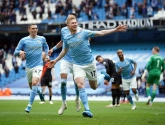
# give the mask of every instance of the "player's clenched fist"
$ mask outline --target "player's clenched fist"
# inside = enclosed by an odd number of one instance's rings
[[[25,57],[26,52],[24,51],[20,51],[19,54],[20,58],[22,59],[26,58]]]
[[[49,68],[51,68],[56,64],[56,60],[51,60],[48,65]]]

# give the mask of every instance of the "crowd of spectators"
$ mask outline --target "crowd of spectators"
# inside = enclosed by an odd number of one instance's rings
[[[13,80],[18,78],[19,73],[21,73],[22,77],[25,73],[25,60],[23,60],[22,59],[21,64],[22,65],[18,66],[18,61],[14,55],[13,55],[15,48],[15,46],[11,44],[11,45],[4,44],[2,48],[0,48],[0,69],[1,67],[0,72],[0,86],[3,86],[3,84],[6,84],[10,82],[12,82],[8,80],[11,79]],[[21,67],[21,71],[20,69]]]
[[[82,0],[79,6],[75,6],[72,1],[73,0],[67,0],[63,1],[59,0],[0,0],[0,23],[3,24],[14,24],[18,21],[16,21],[16,16],[19,16],[14,12],[17,10],[19,11],[19,15],[21,15],[21,21],[25,21],[28,20],[27,15],[28,14],[32,14],[34,20],[38,17],[42,20],[44,19],[43,14],[47,13],[47,17],[45,17],[49,19],[53,18],[57,18],[58,15],[62,16],[66,16],[71,12],[76,13],[78,18],[82,17],[81,16],[81,13],[85,13],[87,16],[89,21],[90,20],[97,20],[100,18],[98,13],[94,9],[94,8],[98,8],[99,9],[104,8],[105,12],[105,19],[112,19],[117,16],[123,16],[126,18],[137,18],[136,15],[139,15],[145,18],[146,17],[152,17],[154,13],[163,8],[165,9],[165,0],[142,0],[142,2],[136,2],[136,0],[125,0],[125,2],[122,6],[119,2],[119,0]],[[53,10],[55,11],[53,13],[52,10],[49,5],[45,7],[44,1],[45,2],[50,5],[50,4],[55,3],[55,5]],[[27,11],[25,5],[28,5],[28,12],[30,12],[31,13],[26,13]]]
[[[126,1],[122,6],[118,6],[120,5],[114,1],[116,0],[106,0],[106,4],[104,6],[106,13],[106,19],[112,19],[116,16],[124,16],[126,18],[137,18],[136,15],[139,15],[143,17],[144,18],[148,17],[152,17],[155,11],[156,13],[157,11],[162,9],[162,8],[164,9],[165,7],[164,2],[165,4],[165,0],[161,1],[162,0],[149,0],[151,1],[146,0],[142,0],[142,2],[138,2],[137,4],[136,0],[126,0]]]
[[[15,24],[16,22],[16,17],[15,10],[14,9],[18,7],[19,3],[18,0],[0,0],[0,23],[3,24]]]

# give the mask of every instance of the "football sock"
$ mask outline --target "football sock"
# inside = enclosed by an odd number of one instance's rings
[[[45,94],[43,94],[43,98],[45,102]]]
[[[127,98],[132,105],[134,105],[134,103],[131,96],[129,95],[127,95]]]
[[[115,105],[116,101],[117,93],[116,89],[112,89],[112,104]]]
[[[123,101],[125,101],[126,95],[124,91],[122,91],[123,99]]]
[[[152,103],[156,95],[156,90],[153,90],[152,93],[151,97],[151,101]]]
[[[116,89],[117,95],[117,104],[121,103],[120,102],[120,99],[121,93],[120,89]]]
[[[88,99],[86,91],[85,93],[85,88],[79,88],[79,92],[80,98],[83,104],[85,110],[89,110]]]
[[[45,101],[44,98],[42,91],[42,88],[38,86],[37,88],[37,92],[39,95],[41,101]]]
[[[42,93],[38,93],[39,96],[41,101],[45,101],[44,97]]]
[[[150,87],[147,87],[146,90],[147,96],[150,96]]]
[[[97,78],[97,82],[98,86],[99,86],[104,83],[104,79],[105,75],[104,74],[100,74],[99,78],[98,76]]]
[[[37,93],[37,86],[32,86],[32,89],[30,93],[30,99],[29,104],[32,105],[34,101],[35,97]]]
[[[67,79],[61,79],[61,89],[62,101],[62,105],[66,105],[66,99],[67,87],[66,88]]]
[[[61,79],[61,90],[62,100],[66,100],[66,96],[67,90],[66,85],[67,79]]]
[[[77,84],[74,82],[76,95],[76,100],[79,100],[79,92]]]
[[[51,101],[52,97],[52,95],[49,95],[49,101]]]

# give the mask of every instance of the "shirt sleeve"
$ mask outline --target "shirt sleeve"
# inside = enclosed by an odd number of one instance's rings
[[[61,29],[61,40],[64,41],[64,37],[65,31],[64,29]]]
[[[152,63],[153,57],[154,56],[151,56],[149,61],[146,67],[146,68],[149,72],[149,69]]]
[[[83,31],[85,34],[86,38],[90,38],[95,37],[96,31],[87,30],[83,30]]]
[[[129,58],[126,59],[133,64],[136,63],[133,59]]]
[[[24,41],[25,40],[21,39],[18,44],[14,52],[15,57],[16,56],[19,56],[19,52],[24,49]]]
[[[66,41],[64,39],[63,44],[63,49],[68,48],[69,48],[69,47]]]
[[[43,37],[43,47],[46,54],[47,55],[48,55],[49,47],[46,41],[45,37]]]
[[[61,31],[61,39],[63,42],[62,48],[64,49],[65,48],[69,48],[67,43],[65,39],[64,38],[65,30],[63,28]]]

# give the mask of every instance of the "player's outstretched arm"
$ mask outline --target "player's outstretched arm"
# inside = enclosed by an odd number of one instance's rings
[[[53,51],[57,50],[57,49],[62,47],[63,42],[61,41],[57,43],[54,47],[49,50],[48,55],[51,56],[51,55],[53,52]]]
[[[67,54],[68,50],[68,48],[64,48],[56,59],[50,61],[49,66],[49,68],[51,68],[62,58]]]
[[[127,30],[127,26],[125,25],[121,25],[121,23],[118,27],[113,29],[107,30],[96,31],[95,36],[103,36],[116,32],[125,32]]]

